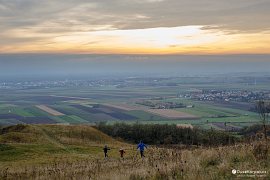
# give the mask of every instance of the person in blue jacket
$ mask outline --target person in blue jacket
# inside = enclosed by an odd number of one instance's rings
[[[140,141],[139,145],[138,143],[137,149],[141,150],[140,151],[141,158],[144,157],[145,157],[144,154],[144,148],[148,148],[147,147],[143,142],[144,141]]]

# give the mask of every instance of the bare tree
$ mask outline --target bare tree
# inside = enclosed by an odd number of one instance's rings
[[[260,117],[262,124],[263,128],[263,132],[265,140],[267,140],[267,127],[268,119],[270,111],[270,103],[262,100],[261,100],[259,101],[258,101],[256,105],[256,109]]]

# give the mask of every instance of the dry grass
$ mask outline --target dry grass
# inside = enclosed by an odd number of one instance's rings
[[[162,180],[171,179],[234,179],[238,177],[232,173],[232,169],[241,170],[270,170],[270,152],[263,142],[257,141],[250,144],[239,144],[234,146],[230,146],[211,148],[200,147],[195,149],[182,149],[177,147],[171,148],[165,148],[149,147],[146,151],[146,158],[141,159],[134,145],[119,142],[91,127],[87,126],[73,126],[40,125],[36,126],[26,126],[26,128],[12,128],[9,133],[18,133],[30,135],[29,133],[33,132],[31,141],[22,139],[20,143],[11,139],[6,144],[5,136],[0,136],[6,147],[0,149],[0,153],[12,147],[10,156],[14,156],[19,153],[26,153],[23,151],[19,151],[21,147],[26,148],[30,147],[33,149],[26,149],[27,152],[24,157],[20,159],[2,160],[0,156],[0,179],[84,179],[108,179],[123,180],[128,179],[135,180],[150,179],[154,180],[158,179]],[[109,158],[104,160],[102,149],[104,142],[112,148],[109,152]],[[123,146],[126,150],[125,159],[120,159],[118,149]],[[263,179],[270,178],[270,171]]]
[[[99,156],[94,158],[90,157],[81,157],[76,160],[65,157],[58,157],[54,159],[52,163],[41,165],[32,164],[28,165],[18,164],[1,169],[0,174],[0,178],[15,179],[113,179],[117,180],[126,179],[230,179],[238,177],[231,173],[232,169],[245,170],[269,170],[269,161],[263,159],[259,159],[254,156],[254,146],[242,144],[236,146],[224,147],[209,149],[183,150],[173,149],[151,148],[147,150],[146,158],[142,159],[137,155],[134,150],[129,150],[130,155],[125,159],[121,159],[114,156],[106,160]],[[270,177],[269,173],[265,179]]]

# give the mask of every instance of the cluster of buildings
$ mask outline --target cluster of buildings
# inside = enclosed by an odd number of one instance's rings
[[[31,81],[13,82],[0,82],[0,89],[4,89],[21,88],[43,88],[62,87],[97,87],[102,86],[119,84],[118,80],[105,80],[107,79],[96,80],[92,79],[94,80],[48,80],[34,81],[36,80]]]
[[[183,95],[182,96],[182,97],[202,101],[228,101],[247,102],[251,102],[257,100],[266,99],[270,99],[270,91],[254,91],[236,90],[204,90],[200,92],[194,92]]]

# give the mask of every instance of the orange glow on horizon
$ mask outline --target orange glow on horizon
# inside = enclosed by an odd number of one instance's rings
[[[42,39],[37,41],[26,43],[21,43],[10,45],[6,45],[0,46],[0,53],[85,53],[108,54],[235,54],[239,53],[252,54],[268,54],[270,51],[270,33],[269,31],[257,33],[244,33],[230,34],[217,29],[213,30],[209,29],[204,31],[203,26],[181,26],[183,27],[154,28],[146,29],[124,30],[100,30],[88,32],[74,32],[58,34],[48,34],[42,33],[32,30],[27,30],[10,32],[12,35],[18,38],[33,38],[37,37]]]

